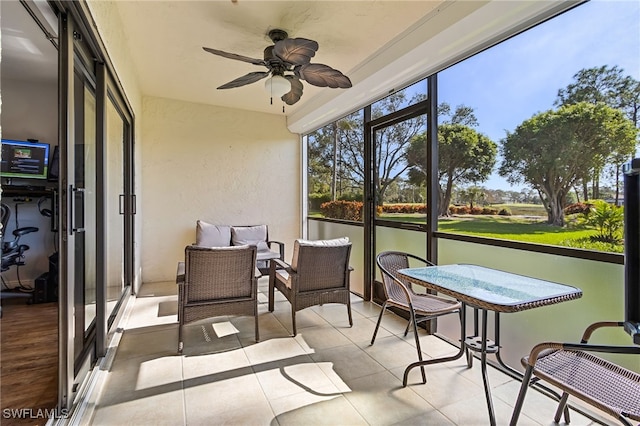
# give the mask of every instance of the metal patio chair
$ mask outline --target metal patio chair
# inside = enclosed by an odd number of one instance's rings
[[[410,283],[406,282],[398,276],[397,271],[401,269],[409,268],[410,258],[424,266],[434,266],[431,262],[411,254],[397,251],[388,251],[377,254],[376,262],[382,273],[384,295],[386,299],[383,303],[371,341],[373,346],[386,307],[393,307],[408,312],[410,316],[404,335],[406,336],[411,325],[414,332],[419,361],[423,360],[417,328],[419,322],[430,320],[441,316],[456,313],[460,313],[462,305],[460,302],[436,296],[428,293],[424,294],[414,292]],[[422,380],[426,384],[426,375],[424,366],[421,366]]]

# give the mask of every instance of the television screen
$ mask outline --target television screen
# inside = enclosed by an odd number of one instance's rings
[[[33,142],[1,139],[2,151],[0,176],[7,178],[18,178],[47,179],[48,173],[49,143]]]

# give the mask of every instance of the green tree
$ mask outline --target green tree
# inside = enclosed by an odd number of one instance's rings
[[[439,166],[438,170],[439,190],[439,216],[448,216],[454,185],[483,181],[488,178],[496,162],[497,148],[496,144],[487,137],[466,125],[460,124],[441,124],[438,129],[438,144]],[[407,153],[408,161],[412,168],[409,172],[410,179],[417,184],[425,181],[428,171],[426,163],[426,135],[418,135],[412,141]]]
[[[640,108],[640,82],[629,76],[624,74],[624,70],[616,66],[604,66],[582,69],[573,76],[574,81],[565,88],[559,90],[554,105],[558,106],[574,104],[580,102],[586,102],[594,104],[602,103],[616,109],[623,111],[626,116],[637,128],[640,124],[639,112]],[[634,152],[626,150],[620,151],[612,150],[604,159],[602,168],[595,168],[587,175],[582,178],[579,183],[582,187],[583,197],[586,201],[589,197],[588,183],[591,183],[591,197],[596,199],[602,197],[600,190],[600,182],[602,177],[609,176],[614,179],[616,188],[615,199],[617,204],[620,193],[621,165],[627,161]],[[610,170],[604,171],[605,165]]]
[[[602,163],[610,152],[615,151],[632,150],[636,142],[637,130],[631,121],[627,119],[621,111],[600,103],[594,104],[582,102],[574,104],[562,106],[556,110],[550,110],[536,115],[521,124],[503,140],[501,152],[503,159],[498,173],[513,184],[524,182],[530,184],[539,194],[548,215],[548,223],[557,226],[564,226],[564,214],[563,209],[566,205],[567,195],[577,180],[589,175],[590,171],[602,167]]]

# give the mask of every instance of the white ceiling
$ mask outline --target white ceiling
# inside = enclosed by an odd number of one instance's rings
[[[327,64],[350,76],[353,70],[376,54],[383,47],[441,4],[441,1],[274,1],[223,0],[217,1],[118,1],[117,5],[138,75],[146,76],[139,81],[144,94],[263,112],[282,113],[283,103],[277,98],[271,106],[270,97],[264,89],[264,80],[239,88],[216,90],[218,86],[253,71],[266,71],[264,67],[216,56],[203,51],[204,46],[262,60],[264,47],[273,44],[266,34],[273,28],[286,30],[291,38],[300,37],[317,41],[320,47],[311,62]],[[320,92],[343,89],[320,88],[304,83],[304,94],[297,104],[286,107],[287,116]]]
[[[263,49],[271,43],[267,36],[270,29],[279,28],[288,32],[290,37],[301,37],[318,41],[320,48],[311,62],[326,64],[343,72],[351,78],[354,87],[347,89],[318,88],[305,83],[302,99],[293,106],[286,106],[286,114],[290,129],[297,132],[322,123],[324,119],[341,112],[336,102],[346,103],[352,109],[366,104],[392,90],[424,77],[473,50],[567,7],[575,1],[503,0],[445,0],[382,1],[370,0],[332,1],[301,0],[295,1],[240,0],[188,1],[116,0],[116,6],[142,93],[146,95],[276,114],[282,114],[283,103],[276,99],[271,106],[262,80],[240,88],[217,90],[218,86],[250,72],[267,70],[263,67],[214,55],[203,51],[204,46],[255,58],[262,58]],[[0,0],[0,17],[2,28],[2,78],[41,79],[57,80],[57,61],[55,48],[17,0]],[[317,117],[298,125],[311,111]],[[30,3],[42,3],[42,0],[25,0]]]
[[[18,0],[0,0],[1,46],[1,70],[3,79],[13,79],[34,82],[48,82],[54,85],[57,81],[57,49]]]

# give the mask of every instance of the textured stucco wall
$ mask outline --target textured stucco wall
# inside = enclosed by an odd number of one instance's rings
[[[195,241],[196,220],[202,219],[211,223],[244,225],[268,224],[271,239],[285,242],[289,259],[294,238],[300,235],[300,137],[287,131],[285,116],[258,113],[146,96],[143,101],[142,188],[138,203],[145,212],[142,220],[141,261],[143,282],[175,280],[176,262],[184,258],[184,246]]]
[[[141,194],[143,179],[141,172],[142,147],[144,140],[141,130],[143,119],[142,110],[142,95],[139,84],[137,72],[133,65],[127,39],[126,32],[122,30],[122,24],[116,3],[111,1],[87,1],[90,11],[117,75],[117,79],[124,89],[126,97],[135,118],[134,150],[135,190],[136,194]],[[142,281],[140,261],[141,255],[142,224],[144,220],[144,211],[138,202],[135,221],[134,272],[135,270],[134,285],[136,291],[141,286]]]

